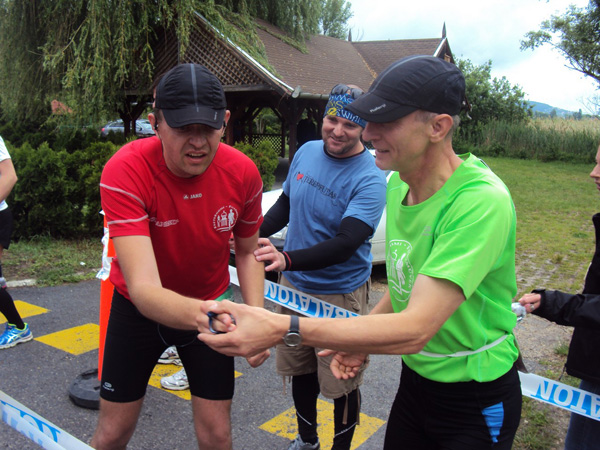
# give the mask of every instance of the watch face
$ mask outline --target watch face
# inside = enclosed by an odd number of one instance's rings
[[[300,334],[296,332],[288,332],[288,334],[286,334],[284,338],[284,342],[287,346],[291,347],[295,347],[300,345],[302,339]]]

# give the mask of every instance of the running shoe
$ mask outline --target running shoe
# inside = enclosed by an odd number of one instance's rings
[[[189,388],[189,384],[187,376],[185,369],[182,369],[172,375],[161,379],[161,386],[166,389],[171,390],[184,390]]]
[[[20,343],[24,343],[33,339],[33,336],[31,332],[27,323],[25,323],[24,329],[18,329],[15,325],[7,324],[5,330],[1,336],[0,334],[0,349],[10,348]]]
[[[181,366],[182,364],[179,358],[177,350],[175,346],[171,346],[166,349],[161,355],[157,363],[166,364],[173,364]]]
[[[290,446],[289,444],[288,450],[316,450],[320,449],[320,444],[319,440],[314,444],[307,443],[303,441],[299,435],[298,435],[295,440],[291,441]]]

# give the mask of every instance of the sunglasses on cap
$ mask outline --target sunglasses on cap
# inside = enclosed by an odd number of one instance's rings
[[[339,84],[334,86],[330,94],[331,95],[350,95],[354,99],[356,99],[364,93],[363,89],[357,88],[351,88],[344,84]]]

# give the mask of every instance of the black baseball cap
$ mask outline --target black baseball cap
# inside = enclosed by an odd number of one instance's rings
[[[161,79],[155,91],[155,107],[161,110],[166,121],[169,126],[175,128],[193,124],[204,124],[213,128],[218,129],[223,126],[226,107],[225,95],[221,84],[217,77],[204,66],[197,64],[182,64],[176,66],[167,72]]]
[[[369,122],[381,123],[394,121],[411,113],[416,110],[423,110],[441,114],[455,115],[459,113],[465,100],[465,80],[463,74],[455,65],[440,58],[424,55],[417,55],[403,58],[395,62],[383,71],[374,81],[367,92],[345,108]]]

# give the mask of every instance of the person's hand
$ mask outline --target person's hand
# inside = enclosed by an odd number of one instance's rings
[[[197,318],[198,328],[198,332],[223,333],[235,330],[235,321],[232,315],[225,313],[220,314],[210,311],[207,315],[206,320],[207,324],[207,328],[205,331],[201,330],[201,325],[200,323],[203,318],[202,312],[200,314]],[[206,306],[208,304],[219,303],[211,300],[212,301],[205,301],[200,304],[201,312],[203,310],[202,306]]]
[[[226,300],[218,302],[212,301],[200,301],[200,312],[196,318],[199,333],[198,338],[218,352],[231,356],[243,356],[247,358],[257,356],[279,342],[287,329],[290,317],[272,313],[263,308],[253,307],[243,304],[239,304]],[[213,314],[212,326],[215,331],[224,333],[215,335],[209,328],[209,312]],[[261,360],[261,356],[252,360],[251,364]]]
[[[247,357],[246,359],[250,366],[254,368],[258,367],[264,363],[270,356],[270,349],[269,351],[268,349],[263,352],[257,354],[251,357]]]
[[[522,296],[518,301],[522,306],[524,306],[527,312],[530,313],[539,308],[541,304],[542,299],[541,294],[533,293],[529,293]]]
[[[365,361],[368,355],[366,354],[353,354],[344,352],[340,352],[333,350],[326,349],[319,352],[318,356],[322,357],[333,356],[330,364],[330,368],[334,376],[338,379],[348,380],[349,378],[353,378],[358,374],[359,370]]]
[[[259,248],[253,252],[257,261],[266,263],[265,269],[267,272],[272,271],[280,272],[285,270],[286,265],[285,256],[280,252],[276,248],[267,238],[259,238],[258,240]]]

